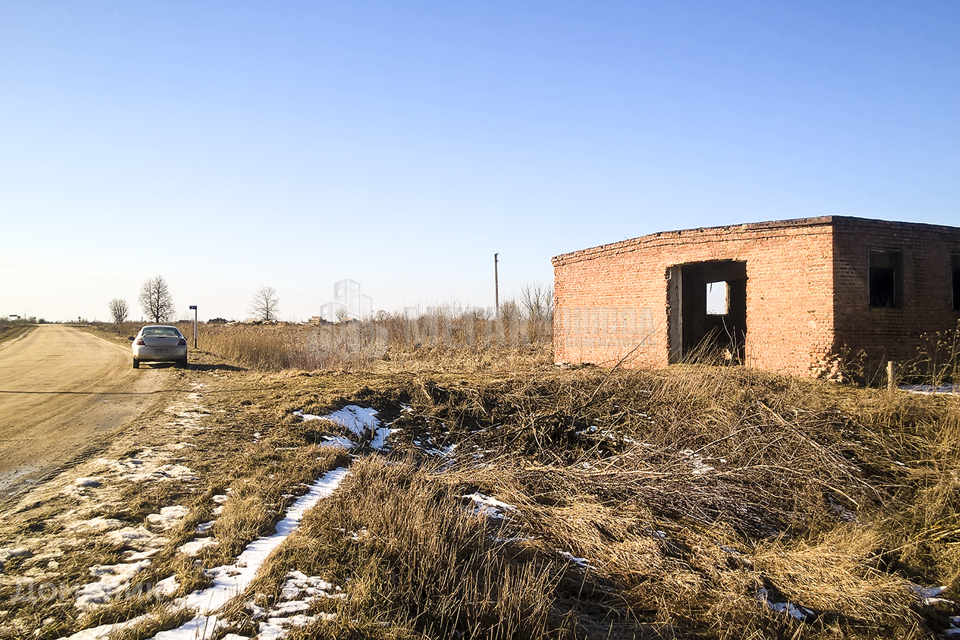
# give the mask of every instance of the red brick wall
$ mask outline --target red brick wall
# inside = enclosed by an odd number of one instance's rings
[[[840,217],[831,217],[660,233],[555,257],[555,357],[558,362],[592,362],[611,366],[633,350],[628,365],[665,366],[669,361],[667,270],[672,265],[729,259],[746,262],[747,332],[745,349],[746,365],[798,374],[824,374],[833,357],[843,352],[853,356],[863,352],[869,374],[878,370],[888,358],[902,363],[916,359],[925,334],[957,328],[960,312],[953,309],[951,256],[960,254],[960,228]],[[900,308],[872,308],[869,303],[868,255],[874,247],[899,249],[902,257],[902,295]]]
[[[854,218],[835,218],[836,287],[835,296],[837,344],[855,354],[864,351],[871,374],[876,372],[887,359],[905,363],[917,357],[922,335],[957,327],[960,312],[953,310],[951,254],[960,254],[960,228],[931,225],[877,221]],[[871,246],[901,249],[903,272],[901,308],[870,308],[869,303],[868,276],[868,257]]]
[[[630,365],[664,366],[669,362],[667,267],[686,263],[722,260],[746,261],[747,331],[745,350],[746,364],[763,369],[801,374],[810,373],[812,363],[834,351],[833,316],[833,259],[832,218],[809,219],[661,233],[554,257],[555,278],[555,358],[557,362],[589,362],[612,365],[641,343],[630,359]],[[630,317],[633,313],[648,320],[631,325]]]

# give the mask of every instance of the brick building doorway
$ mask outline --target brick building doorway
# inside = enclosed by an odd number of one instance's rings
[[[711,359],[721,357],[736,363],[743,363],[746,332],[746,262],[729,260],[682,264],[668,267],[666,275],[668,292],[668,336],[671,363],[698,356]]]

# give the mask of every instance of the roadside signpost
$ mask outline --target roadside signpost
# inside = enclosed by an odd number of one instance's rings
[[[194,311],[194,349],[198,348],[197,347],[197,305],[192,305],[188,308]]]

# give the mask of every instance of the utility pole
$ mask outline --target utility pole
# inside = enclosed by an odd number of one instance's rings
[[[494,253],[495,290],[495,308],[496,318],[499,318],[499,302],[498,279],[498,253]]]

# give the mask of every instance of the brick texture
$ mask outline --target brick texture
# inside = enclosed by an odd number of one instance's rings
[[[718,261],[738,261],[746,264],[746,336],[742,353],[746,366],[801,375],[824,375],[839,353],[864,351],[875,365],[887,359],[906,360],[916,355],[922,334],[956,327],[960,312],[953,310],[951,254],[960,254],[960,228],[840,217],[814,218],[659,233],[553,257],[555,277],[555,358],[557,362],[590,362],[611,366],[624,359],[625,366],[666,366],[671,360],[671,325],[680,314],[671,312],[669,291],[672,266]],[[868,255],[876,247],[899,250],[902,256],[902,304],[900,308],[870,308]]]

